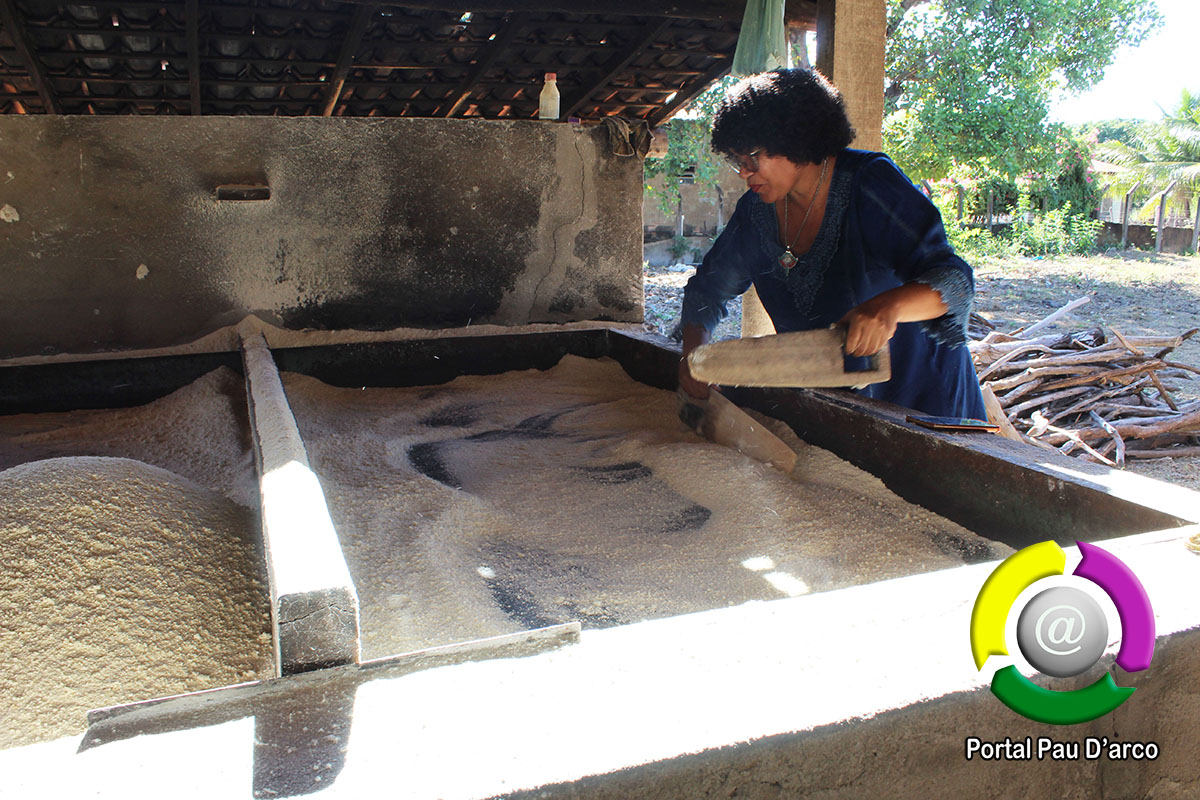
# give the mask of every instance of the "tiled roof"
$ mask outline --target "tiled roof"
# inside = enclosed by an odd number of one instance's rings
[[[507,11],[498,0],[481,0],[472,11],[467,0],[455,6],[430,0],[413,1],[419,7],[333,0],[181,0],[177,2],[0,0],[0,113],[118,114],[307,115],[535,118],[544,72],[557,72],[562,115],[591,119],[613,114],[659,123],[729,69],[745,0],[679,0],[673,4],[621,0],[508,1],[519,8]]]

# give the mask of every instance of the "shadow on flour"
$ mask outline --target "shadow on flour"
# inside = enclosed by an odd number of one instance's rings
[[[964,564],[973,564],[1006,558],[1007,552],[999,548],[993,548],[990,542],[982,540],[968,540],[949,532],[937,530],[930,530],[929,535],[931,541],[943,554],[961,559]]]
[[[415,444],[408,449],[408,459],[413,468],[430,478],[451,488],[458,489],[465,488],[463,483],[448,466],[443,454],[447,449],[463,443],[484,443],[511,440],[536,440],[563,436],[549,429],[556,420],[573,409],[538,415],[524,419],[513,428],[487,431],[462,438]],[[459,406],[442,410],[422,420],[422,424],[432,427],[462,426],[472,424],[476,418],[473,406]]]
[[[570,595],[598,597],[603,591],[603,582],[585,565],[544,549],[526,547],[508,541],[496,541],[484,546],[484,553],[489,562],[499,567],[494,577],[485,579],[486,586],[497,605],[507,616],[525,628],[532,629],[578,620],[584,628],[605,628],[627,623],[616,611],[593,599],[585,606]],[[536,592],[529,587],[539,586]]]
[[[611,463],[612,441],[585,429],[565,431],[553,427],[568,411],[531,416],[508,428],[486,431],[459,438],[413,444],[406,451],[412,468],[443,485],[481,499],[505,519],[512,520],[528,539],[518,543],[509,539],[487,543],[482,554],[495,573],[483,579],[494,602],[511,619],[528,629],[577,620],[590,629],[629,623],[604,598],[619,597],[623,574],[640,568],[658,549],[657,540],[675,542],[706,525],[713,512],[677,492],[646,464],[633,460]]]

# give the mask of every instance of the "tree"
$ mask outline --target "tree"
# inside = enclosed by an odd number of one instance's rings
[[[884,145],[912,179],[939,179],[951,174],[956,165],[969,165],[985,174],[1008,178],[1030,171],[1048,172],[1054,167],[1054,141],[1062,132],[1046,122],[1049,102],[1055,90],[1081,91],[1099,82],[1119,45],[1136,46],[1162,21],[1152,0],[888,0]]]
[[[1159,193],[1174,182],[1173,197],[1184,204],[1190,196],[1200,190],[1200,96],[1195,96],[1185,89],[1182,94],[1179,106],[1170,112],[1164,112],[1164,117],[1160,122],[1139,127],[1132,145],[1112,139],[1098,146],[1098,152],[1103,161],[1119,168],[1114,185],[1124,191],[1140,181],[1151,193]],[[1145,214],[1158,199],[1153,197],[1142,210]]]
[[[1116,140],[1131,145],[1135,142],[1139,129],[1145,125],[1145,121],[1136,119],[1111,119],[1091,123],[1078,131],[1082,136],[1089,136],[1094,135],[1096,142],[1102,144],[1112,140]]]
[[[701,196],[716,194],[719,217],[724,199],[719,182],[720,159],[711,151],[710,140],[715,109],[727,90],[736,80],[728,77],[716,82],[688,106],[687,113],[676,117],[665,125],[668,136],[668,152],[664,157],[648,159],[645,163],[646,191],[656,198],[663,213],[673,213],[680,202],[680,182],[687,181],[696,185]],[[650,179],[660,175],[666,176],[660,187],[650,183]]]

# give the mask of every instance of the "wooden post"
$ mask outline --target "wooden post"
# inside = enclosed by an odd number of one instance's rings
[[[987,225],[989,234],[993,232],[994,206],[994,189],[989,187],[987,202]]]
[[[1165,207],[1168,196],[1178,181],[1173,181],[1161,193],[1156,219],[1155,253],[1161,253],[1165,215]]]
[[[1142,181],[1138,181],[1124,194],[1121,216],[1122,230],[1121,249],[1124,250],[1127,246],[1127,239],[1129,208],[1133,192],[1141,185]]]
[[[1200,195],[1197,195],[1195,199],[1196,210],[1193,228],[1193,234],[1191,244],[1191,251],[1196,254],[1200,240]]]

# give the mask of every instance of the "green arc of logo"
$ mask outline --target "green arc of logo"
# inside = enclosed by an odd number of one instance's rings
[[[996,671],[990,689],[998,699],[1015,712],[1035,721],[1058,725],[1069,725],[1090,721],[1109,713],[1122,704],[1136,689],[1117,687],[1110,673],[1083,689],[1071,691],[1054,691],[1038,686],[1020,674],[1014,666],[1010,665]]]

